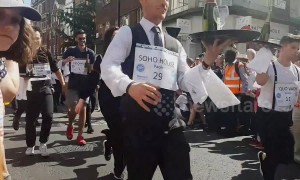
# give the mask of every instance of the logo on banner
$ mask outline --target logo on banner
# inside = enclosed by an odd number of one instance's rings
[[[279,98],[281,98],[281,94],[279,93],[277,93],[276,97]]]
[[[145,70],[145,66],[142,64],[138,64],[137,67],[136,67],[139,72],[143,72]]]

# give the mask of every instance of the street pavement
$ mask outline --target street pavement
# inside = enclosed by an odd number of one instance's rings
[[[86,146],[77,146],[75,141],[77,135],[75,130],[74,138],[72,141],[66,140],[65,134],[67,119],[65,113],[54,113],[54,120],[48,145],[51,156],[45,159],[38,154],[34,156],[25,156],[26,145],[25,140],[25,130],[24,113],[21,119],[19,131],[14,131],[11,126],[13,116],[8,108],[5,118],[5,139],[6,157],[9,171],[14,180],[95,180],[112,180],[113,160],[106,162],[103,155],[103,147],[102,143],[105,138],[100,132],[107,127],[102,115],[98,111],[93,113],[92,118],[93,126],[95,131],[94,134],[83,134],[88,143]],[[209,133],[198,130],[184,132],[191,147],[191,167],[194,180],[262,180],[259,170],[259,164],[257,160],[257,151],[248,145],[250,137],[225,138],[214,133]],[[286,166],[280,166],[275,179],[300,179],[300,165],[294,164]],[[155,180],[163,180],[158,167],[153,178]],[[37,147],[39,142],[37,137]],[[40,126],[38,129],[37,133],[39,133]]]

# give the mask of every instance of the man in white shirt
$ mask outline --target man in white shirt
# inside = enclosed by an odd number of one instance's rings
[[[257,116],[259,125],[259,133],[265,150],[258,153],[258,157],[260,162],[262,174],[265,180],[273,180],[275,175],[276,169],[279,163],[287,164],[293,161],[294,151],[294,141],[293,136],[290,131],[290,127],[292,126],[292,110],[298,99],[299,93],[299,89],[298,85],[299,81],[299,73],[300,69],[295,66],[291,61],[297,54],[300,44],[300,38],[293,35],[283,36],[280,42],[281,46],[278,59],[270,64],[267,73],[257,74],[256,79],[257,83],[262,86],[260,95],[258,98],[258,104],[259,108],[257,112]]]
[[[101,74],[102,78],[111,91],[114,96],[123,96],[121,101],[120,110],[122,114],[124,133],[124,146],[129,180],[144,179],[152,179],[154,173],[158,164],[165,180],[186,180],[193,179],[190,170],[189,153],[190,149],[182,132],[184,123],[174,117],[174,99],[175,91],[179,88],[184,91],[188,91],[185,86],[184,75],[190,69],[186,62],[187,56],[181,44],[175,39],[162,31],[162,22],[165,18],[169,4],[169,0],[140,0],[144,16],[139,24],[134,27],[123,26],[116,35],[108,48],[101,64]],[[207,51],[202,64],[195,67],[202,71],[209,69],[218,55],[229,45],[234,42],[230,40],[218,45],[217,41],[212,45],[206,46]]]

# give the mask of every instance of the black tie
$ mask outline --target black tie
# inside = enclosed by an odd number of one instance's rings
[[[162,39],[160,34],[161,32],[159,27],[155,26],[150,30],[153,32],[154,32],[154,45],[157,46],[163,47]]]
[[[171,91],[164,89],[160,89],[160,91],[162,95],[161,103],[160,103],[156,106],[153,109],[156,114],[161,117],[169,117],[169,118],[173,116],[174,108],[174,95],[173,91]],[[163,45],[161,35],[161,31],[159,27],[155,26],[150,30],[154,33],[154,45],[157,46],[163,47]]]

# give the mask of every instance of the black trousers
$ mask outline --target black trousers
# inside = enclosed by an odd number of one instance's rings
[[[59,105],[60,101],[60,99],[62,92],[62,87],[59,80],[55,80],[56,82],[56,84],[53,84],[54,89],[53,98],[54,102],[54,106],[55,106]]]
[[[258,120],[259,124],[259,134],[260,136],[267,155],[264,161],[263,165],[264,179],[267,180],[274,180],[274,178],[277,166],[281,163],[283,164],[287,164],[292,162],[294,158],[294,139],[290,129],[293,124],[292,117],[292,111],[288,112],[279,112],[262,108],[258,108],[257,115]]]
[[[40,143],[45,143],[47,142],[49,137],[52,124],[53,116],[53,97],[51,89],[49,85],[44,85],[46,86],[38,87],[33,87],[33,91],[27,91],[27,101],[28,105],[26,111],[26,141],[27,147],[31,147],[35,146],[36,136],[36,130],[35,121],[38,117],[41,112],[42,116],[42,122],[41,126],[40,139],[39,138]]]
[[[105,84],[102,80],[102,82],[101,86],[98,92],[98,96],[100,108],[102,113],[109,128],[109,130],[106,135],[107,135],[107,142],[112,149],[113,149],[114,163],[114,173],[117,175],[121,175],[123,172],[126,166],[124,154],[123,139],[123,131],[122,120],[120,110],[120,97],[113,97],[110,90]]]
[[[158,165],[165,180],[191,180],[192,178],[190,167],[190,159],[189,155],[190,149],[189,145],[186,141],[182,127],[168,131],[168,120],[164,118],[159,118],[156,114],[151,111],[150,113],[144,110],[131,98],[125,95],[121,100],[121,106],[124,131],[124,141],[125,155],[128,173],[128,180],[151,180]]]
[[[18,108],[17,106],[17,111],[15,113],[15,117],[16,119],[20,119],[21,115],[26,111],[27,105],[27,100],[17,100]]]
[[[95,93],[91,96],[90,97],[89,102],[86,107],[86,122],[88,127],[90,128],[92,127],[91,122],[91,115],[95,109],[96,101]]]
[[[248,134],[250,131],[252,121],[254,124],[254,118],[253,120],[254,114],[254,97],[253,97],[246,95],[242,95],[241,97],[240,95],[241,103],[240,108],[238,114],[239,121],[240,125],[243,125],[243,127],[241,130],[244,135],[248,135]]]

